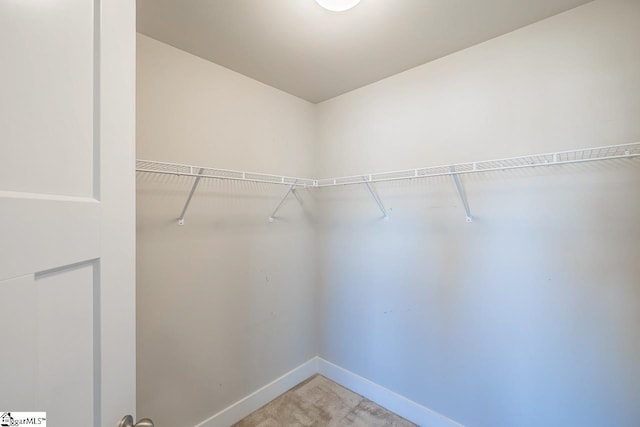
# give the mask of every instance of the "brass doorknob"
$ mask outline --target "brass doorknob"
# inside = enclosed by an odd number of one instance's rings
[[[126,416],[122,418],[120,422],[118,427],[154,427],[154,424],[152,420],[147,418],[144,418],[140,420],[136,423],[134,425],[133,421],[133,417],[130,415],[126,415]]]

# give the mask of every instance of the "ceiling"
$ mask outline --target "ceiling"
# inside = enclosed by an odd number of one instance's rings
[[[591,0],[362,0],[357,7],[342,13],[330,12],[322,8],[313,0],[137,0],[137,23],[139,32],[314,103],[320,102],[454,52],[586,3]]]

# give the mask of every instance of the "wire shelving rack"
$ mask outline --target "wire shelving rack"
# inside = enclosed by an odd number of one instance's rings
[[[439,166],[434,166],[386,172],[371,173],[340,177],[319,179],[303,178],[243,171],[143,160],[136,160],[136,172],[194,177],[195,179],[187,200],[178,221],[180,225],[184,225],[184,216],[201,179],[219,179],[284,185],[289,187],[268,220],[273,223],[276,213],[289,194],[300,188],[320,188],[347,185],[365,185],[375,200],[385,219],[389,219],[387,212],[372,184],[380,182],[417,179],[442,176],[451,176],[455,182],[456,188],[463,202],[467,216],[467,222],[472,222],[472,218],[467,200],[459,180],[459,175],[495,171],[540,167],[640,157],[640,142],[633,143],[523,156]]]

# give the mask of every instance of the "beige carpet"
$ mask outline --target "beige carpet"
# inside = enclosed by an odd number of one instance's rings
[[[325,427],[417,427],[416,425],[383,408],[369,400],[335,383],[320,375],[316,375],[285,393],[231,427],[287,427],[302,426]]]

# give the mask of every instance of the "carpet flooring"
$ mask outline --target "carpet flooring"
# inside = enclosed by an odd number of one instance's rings
[[[339,385],[320,375],[316,375],[285,393],[231,427],[295,427],[299,426],[310,427],[418,427],[418,426],[383,408],[369,400]]]

